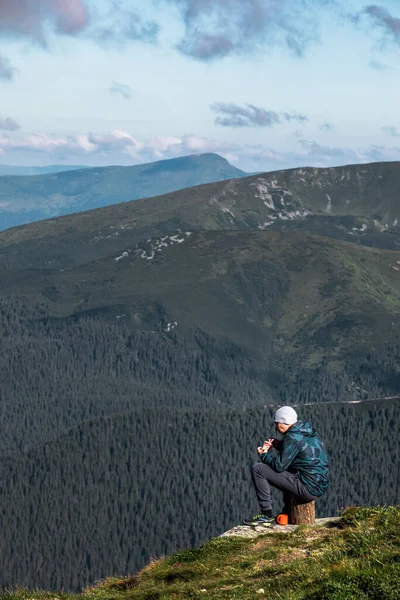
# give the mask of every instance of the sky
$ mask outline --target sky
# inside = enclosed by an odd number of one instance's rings
[[[145,0],[0,0],[0,164],[34,166],[56,164],[87,165],[130,165],[197,153],[216,152],[244,171],[263,171],[300,166],[333,166],[343,164],[400,160],[400,0],[382,0],[376,5],[360,0]]]

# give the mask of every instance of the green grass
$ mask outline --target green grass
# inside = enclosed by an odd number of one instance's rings
[[[271,533],[252,539],[226,537],[213,539],[198,548],[190,548],[153,561],[137,575],[121,578],[109,578],[78,594],[52,593],[16,589],[0,595],[0,600],[138,600],[244,599],[264,598],[282,600],[398,600],[400,585],[400,507],[378,507],[374,508],[350,508],[345,511],[339,522],[326,527],[311,528],[303,525],[291,533]]]

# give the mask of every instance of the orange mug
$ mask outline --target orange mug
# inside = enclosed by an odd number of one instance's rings
[[[276,522],[280,525],[288,525],[289,520],[289,516],[288,514],[280,513],[276,518]]]

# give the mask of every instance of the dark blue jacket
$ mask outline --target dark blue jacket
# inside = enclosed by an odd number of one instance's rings
[[[277,472],[290,471],[288,472],[297,473],[300,479],[304,484],[311,495],[318,497],[322,495],[327,489],[329,481],[329,464],[327,454],[322,441],[311,424],[308,422],[299,421],[291,426],[283,436],[282,440],[276,449],[276,453],[272,453],[272,449],[268,452],[261,455],[261,461],[267,464]]]

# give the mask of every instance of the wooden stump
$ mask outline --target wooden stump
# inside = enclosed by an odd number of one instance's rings
[[[294,500],[292,500],[291,507],[291,522],[298,525],[303,524],[311,524],[315,523],[315,501],[307,503],[301,504],[296,504]]]

